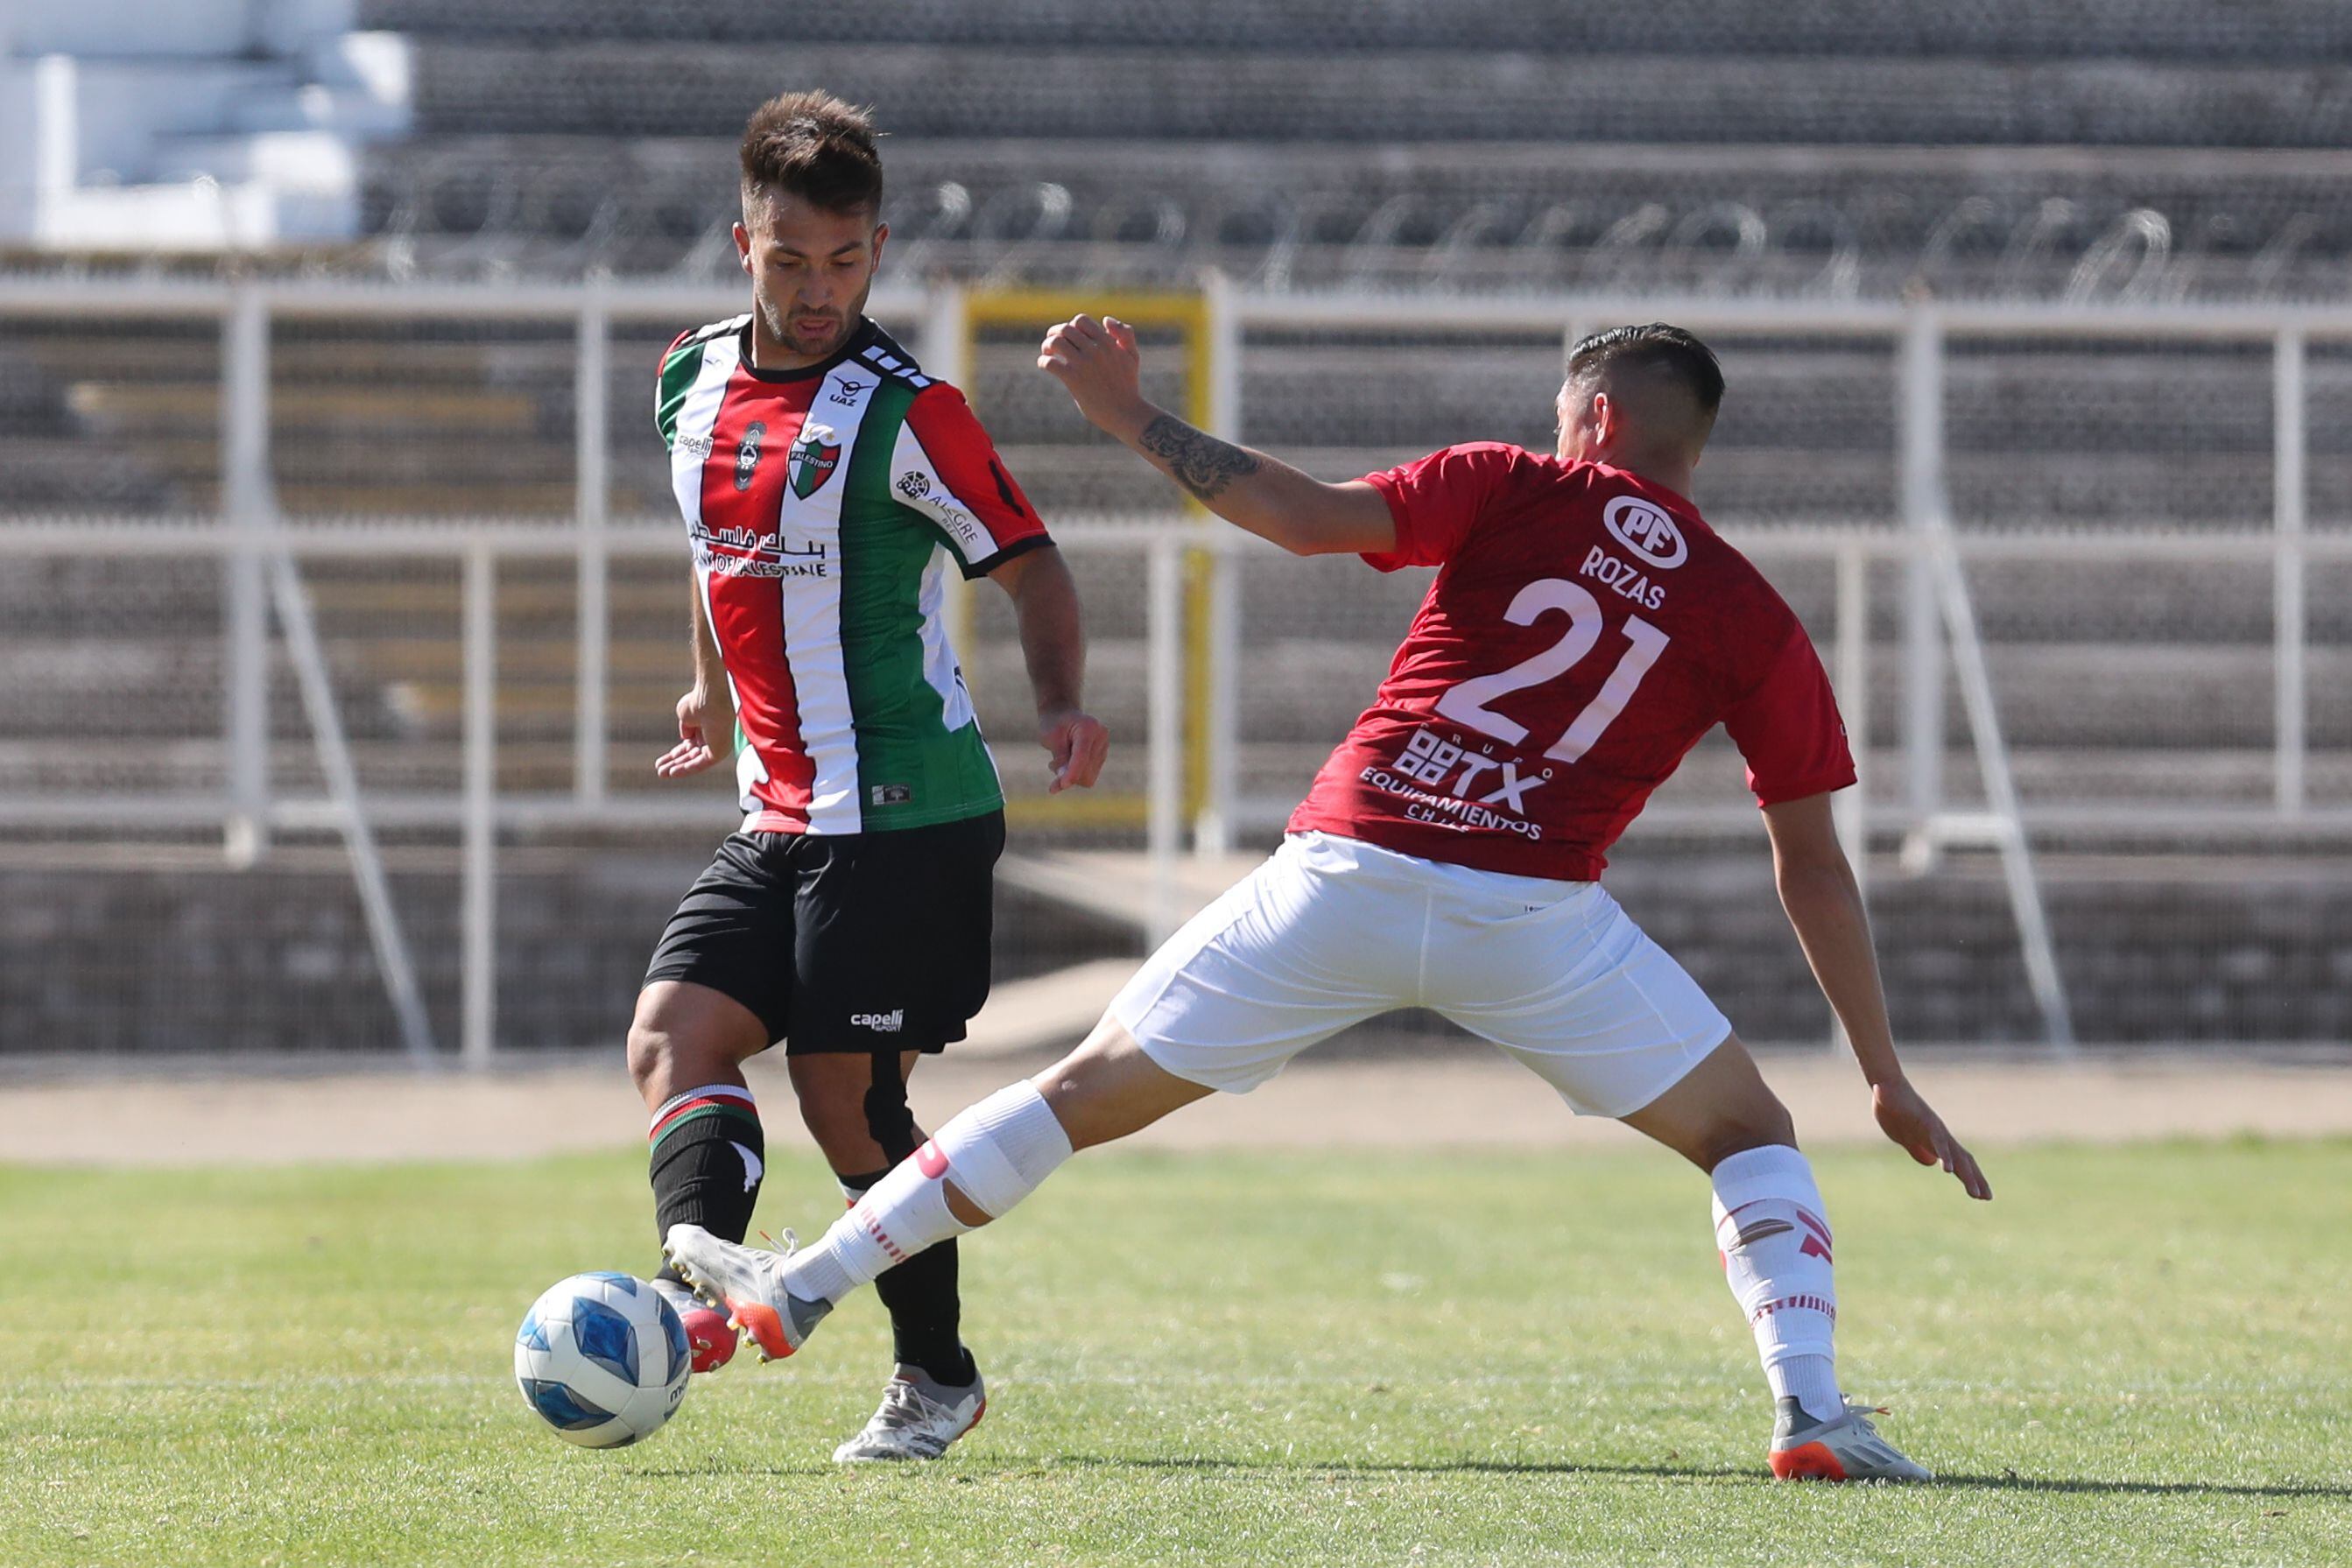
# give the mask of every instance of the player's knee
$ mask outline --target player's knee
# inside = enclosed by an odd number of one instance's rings
[[[1795,1146],[1796,1141],[1792,1116],[1776,1097],[1767,1096],[1764,1102],[1722,1119],[1703,1136],[1696,1164],[1710,1171],[1724,1160],[1755,1148],[1772,1146]]]
[[[626,1061],[632,1081],[642,1095],[657,1080],[667,1079],[674,1057],[673,1038],[667,1030],[641,1015],[632,1021],[626,1039]]]
[[[862,1123],[866,1135],[881,1149],[887,1162],[894,1165],[912,1155],[921,1139],[904,1084],[895,1072],[877,1072],[875,1081],[861,1098]]]
[[[843,1157],[860,1156],[870,1143],[862,1090],[827,1083],[803,1083],[797,1086],[799,1109],[804,1125],[821,1150],[838,1166]]]

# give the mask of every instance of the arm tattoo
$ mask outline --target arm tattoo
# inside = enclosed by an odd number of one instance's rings
[[[1165,462],[1176,481],[1204,503],[1222,492],[1231,480],[1255,473],[1261,465],[1254,454],[1212,436],[1171,415],[1162,414],[1153,419],[1139,435],[1136,442],[1142,451]]]

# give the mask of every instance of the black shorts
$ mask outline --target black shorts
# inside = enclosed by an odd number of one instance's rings
[[[917,1050],[934,1052],[966,1036],[966,1024],[985,1001],[990,987],[992,870],[1005,841],[1002,811],[947,823],[855,836],[738,832],[729,837],[671,917],[648,967],[645,981],[682,980],[714,988],[745,1005],[793,1054]]]

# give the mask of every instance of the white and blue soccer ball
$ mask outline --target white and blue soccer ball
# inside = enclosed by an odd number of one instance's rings
[[[515,1346],[515,1375],[526,1402],[562,1439],[587,1448],[615,1448],[635,1442],[659,1429],[677,1409],[687,1391],[692,1355],[679,1315],[648,1283],[621,1272],[589,1272],[572,1276],[550,1288],[535,1301],[520,1325]]]

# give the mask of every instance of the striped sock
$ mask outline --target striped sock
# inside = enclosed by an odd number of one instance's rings
[[[1816,1420],[1833,1419],[1844,1410],[1834,1371],[1833,1335],[1836,1310],[1831,1234],[1822,1200],[1805,1155],[1790,1145],[1767,1145],[1735,1154],[1717,1163],[1712,1174],[1716,1239],[1728,1282],[1752,1330],[1769,1387],[1776,1399],[1792,1397]]]
[[[764,1136],[752,1094],[745,1085],[722,1083],[703,1086],[669,1098],[653,1115],[648,1134],[650,1176],[656,1202],[657,1237],[665,1236],[673,1224],[693,1223],[727,1240],[740,1241],[746,1237],[764,1170]],[[664,1277],[676,1278],[674,1271],[664,1269]]]

